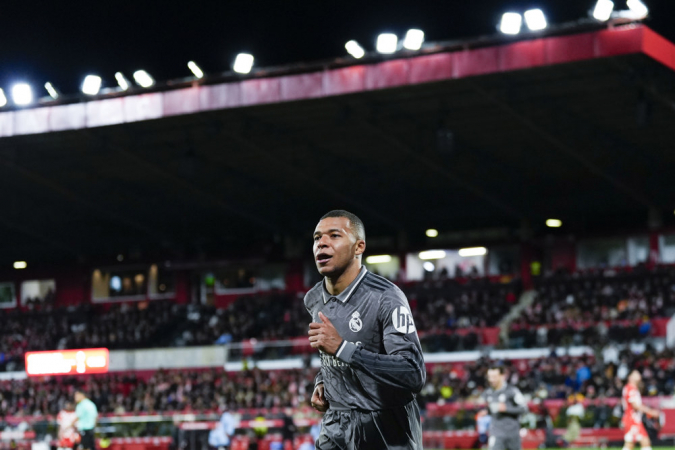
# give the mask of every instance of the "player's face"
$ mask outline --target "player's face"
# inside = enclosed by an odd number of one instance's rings
[[[357,255],[362,253],[365,246],[365,242],[361,240],[357,240],[350,228],[350,222],[347,218],[341,217],[335,218],[327,218],[320,221],[315,230],[314,235],[313,253],[315,258],[315,263],[320,274],[324,276],[339,275],[353,262]]]
[[[630,382],[635,385],[639,384],[641,380],[641,376],[640,372],[636,371],[632,371],[629,377],[629,382]]]
[[[497,370],[488,370],[487,375],[487,379],[489,384],[491,388],[496,389],[500,387],[504,378],[504,375],[502,374]]]

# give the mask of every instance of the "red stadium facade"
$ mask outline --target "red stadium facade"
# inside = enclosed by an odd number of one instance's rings
[[[543,37],[511,44],[398,59],[370,65],[358,65],[306,74],[261,78],[210,86],[201,86],[165,92],[128,96],[69,105],[41,107],[0,113],[0,137],[80,129],[157,119],[207,111],[343,95],[353,93],[519,70],[632,54],[644,54],[675,71],[675,46],[644,25],[628,25],[600,31],[566,36]]]

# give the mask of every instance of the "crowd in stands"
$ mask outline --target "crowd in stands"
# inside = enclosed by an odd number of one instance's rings
[[[19,370],[23,362],[23,356],[26,351],[48,350],[74,348],[103,347],[111,349],[152,347],[158,345],[166,333],[172,330],[184,315],[181,311],[181,307],[165,301],[154,301],[133,304],[105,305],[83,305],[60,308],[55,308],[49,305],[42,308],[27,311],[15,310],[0,310],[0,319],[4,325],[0,329],[0,366],[6,370]]]
[[[675,310],[675,267],[663,266],[650,271],[640,267],[630,272],[618,272],[609,270],[587,273],[559,274],[540,281],[535,302],[524,311],[519,319],[512,323],[510,335],[512,347],[540,347],[550,345],[603,345],[609,341],[624,342],[635,341],[649,336],[652,329],[651,319],[670,316]]]
[[[454,279],[446,278],[435,280],[429,280],[404,286],[403,290],[408,297],[418,330],[424,330],[431,333],[461,328],[474,327],[495,327],[508,312],[513,305],[517,302],[519,290],[518,283],[500,284],[491,282],[486,278],[467,279],[463,284]]]
[[[620,397],[626,377],[633,368],[641,369],[645,388],[644,396],[675,395],[675,353],[671,350],[655,351],[652,347],[643,352],[637,354],[624,349],[617,356],[616,361],[604,362],[601,358],[589,357],[574,358],[567,356],[558,356],[553,353],[546,358],[504,362],[510,377],[508,381],[517,386],[527,397],[541,399],[566,399],[574,394],[589,399]],[[430,372],[427,384],[421,394],[421,399],[425,402],[435,402],[441,399],[448,401],[478,401],[485,387],[485,376],[491,362],[485,359],[464,364],[438,365]]]
[[[253,408],[296,407],[306,405],[312,392],[316,369],[305,369],[264,372],[256,369],[240,372],[226,372],[221,369],[194,371],[174,371],[158,370],[147,379],[137,375],[113,373],[83,377],[47,377],[0,381],[0,415],[55,415],[77,387],[83,387],[102,413],[207,412],[214,412],[225,406],[232,409]],[[658,352],[650,348],[636,355],[626,350],[617,355],[617,362],[606,363],[595,357],[572,358],[553,354],[546,358],[505,362],[510,382],[518,386],[528,399],[565,399],[574,394],[593,400],[619,397],[626,377],[632,368],[640,368],[644,381],[644,395],[651,396],[673,395],[675,391],[675,354],[671,351]],[[479,402],[486,385],[486,371],[493,362],[481,359],[473,362],[435,365],[429,369],[426,384],[418,398],[422,407],[430,403]]]
[[[199,304],[179,305],[163,300],[126,304],[54,307],[52,303],[41,303],[38,307],[19,310],[0,310],[0,315],[5,325],[0,331],[0,370],[21,370],[24,351],[96,347],[106,347],[110,349],[129,349],[146,347],[226,344],[254,338],[258,340],[277,340],[305,336],[309,319],[301,295],[280,292],[240,297],[226,308],[217,308]],[[409,298],[417,329],[426,336],[422,341],[426,351],[447,351],[475,349],[480,343],[476,328],[494,326],[516,300],[517,287],[513,284],[506,285],[492,284],[486,279],[469,279],[463,285],[452,279],[439,279],[407,284],[403,288]],[[449,333],[460,329],[463,333]]]
[[[241,297],[224,309],[198,304],[178,305],[168,301],[157,301],[110,305],[83,305],[72,307],[54,307],[51,301],[30,308],[0,311],[4,325],[0,331],[0,370],[21,370],[24,351],[92,347],[106,347],[111,349],[226,344],[255,338],[260,341],[305,337],[309,319],[300,294],[274,292]],[[578,345],[603,345],[610,341],[623,342],[635,341],[650,335],[653,318],[668,315],[675,307],[675,268],[661,267],[653,271],[637,270],[628,273],[600,272],[588,274],[579,273],[553,276],[538,281],[536,300],[511,324],[509,347],[534,347]],[[518,300],[520,290],[517,281],[505,284],[491,282],[486,278],[456,278],[440,277],[401,285],[408,298],[424,350],[428,352],[474,350],[480,346],[480,328],[496,326]],[[282,351],[272,356],[285,356]]]

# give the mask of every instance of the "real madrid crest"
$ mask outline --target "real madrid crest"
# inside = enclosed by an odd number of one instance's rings
[[[361,330],[362,326],[362,322],[360,318],[360,313],[358,312],[354,312],[350,321],[349,322],[349,326],[351,331],[353,332],[357,332]]]

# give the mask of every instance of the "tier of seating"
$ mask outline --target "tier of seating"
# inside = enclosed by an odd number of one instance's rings
[[[609,342],[627,342],[643,340],[653,334],[653,319],[671,316],[675,311],[675,266],[661,266],[651,270],[641,267],[628,271],[619,272],[612,270],[558,274],[538,280],[536,301],[525,309],[519,318],[512,323],[510,333],[510,346],[530,348],[551,345],[603,345]]]
[[[85,305],[63,308],[54,307],[51,303],[43,303],[38,307],[25,310],[1,310],[0,317],[6,325],[0,332],[0,370],[22,370],[25,351],[97,347],[116,349],[171,346],[186,346],[223,344],[251,339],[264,340],[278,340],[305,336],[310,319],[304,306],[301,293],[272,292],[272,293],[242,296],[224,309],[200,304],[178,305],[166,300],[114,305]],[[474,350],[481,342],[479,328],[493,326],[517,299],[518,284],[494,284],[485,279],[467,279],[460,283],[455,280],[445,279],[406,284],[402,287],[408,296],[418,329],[422,335],[425,351],[441,351]],[[289,351],[279,350],[277,356],[285,356]]]
[[[316,369],[306,368],[297,370],[263,371],[256,369],[239,372],[226,372],[222,369],[200,370],[159,370],[151,374],[115,373],[75,377],[47,377],[0,381],[0,413],[4,416],[55,415],[71,397],[75,388],[83,388],[103,413],[214,412],[225,407],[233,409],[250,408],[299,407],[308,403],[312,391]],[[528,399],[565,399],[574,394],[589,399],[619,398],[626,377],[632,368],[642,369],[646,396],[674,395],[675,391],[675,356],[672,351],[657,352],[649,348],[645,351],[635,354],[625,350],[618,354],[617,362],[604,362],[592,357],[574,358],[552,354],[546,358],[503,362],[509,373],[509,381],[520,388]],[[423,408],[429,404],[444,404],[456,402],[480,402],[481,395],[486,386],[486,371],[493,362],[482,359],[473,362],[435,365],[429,368],[426,384],[418,398]]]

